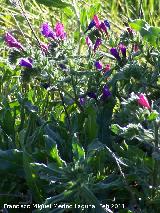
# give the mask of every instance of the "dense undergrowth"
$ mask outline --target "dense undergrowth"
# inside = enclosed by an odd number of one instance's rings
[[[3,212],[44,212],[48,213],[57,212],[83,212],[156,213],[160,212],[160,174],[159,163],[160,159],[159,142],[160,113],[159,109],[160,103],[160,54],[159,1],[122,1],[106,3],[102,1],[70,2],[36,0],[38,1],[10,1],[2,2],[0,9],[1,36],[0,45],[0,159],[0,207]],[[18,210],[12,206],[17,205]],[[150,11],[146,10],[149,5]]]

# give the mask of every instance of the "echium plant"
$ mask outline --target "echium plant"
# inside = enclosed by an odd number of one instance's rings
[[[119,37],[115,36],[108,20],[101,20],[95,14],[84,33],[86,41],[84,49],[85,55],[75,55],[75,44],[71,43],[69,36],[65,31],[63,24],[58,21],[53,30],[48,22],[42,23],[40,30],[41,36],[45,43],[40,41],[40,45],[28,49],[26,44],[22,45],[18,39],[8,32],[5,36],[5,42],[11,51],[10,61],[15,62],[16,68],[21,72],[19,77],[22,83],[19,87],[21,92],[17,96],[15,89],[12,97],[19,99],[18,100],[21,121],[16,121],[20,141],[18,146],[24,154],[20,153],[19,158],[23,158],[25,177],[29,188],[33,195],[33,201],[51,204],[54,209],[52,212],[66,212],[67,208],[59,208],[64,203],[71,205],[70,212],[82,212],[82,204],[91,205],[85,208],[85,212],[133,212],[145,212],[160,209],[159,202],[159,166],[159,76],[160,54],[158,48],[149,45],[133,29],[127,27]],[[74,208],[76,204],[80,205],[80,209]],[[42,209],[42,212],[51,212],[47,209]],[[24,125],[24,119],[27,119],[28,123]],[[139,20],[133,27],[138,24],[140,28]],[[8,130],[7,135],[13,139],[10,135]]]

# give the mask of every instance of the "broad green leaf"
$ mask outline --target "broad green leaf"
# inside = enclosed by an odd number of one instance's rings
[[[111,97],[110,100],[106,103],[103,104],[103,107],[99,108],[99,112],[97,116],[98,130],[98,137],[100,141],[110,146],[111,146],[111,132],[110,127],[111,121],[113,110],[115,103],[115,102]]]
[[[97,191],[106,190],[104,191],[109,190],[117,188],[121,188],[125,186],[124,185],[123,182],[119,179],[117,179],[117,180],[109,182],[110,183],[98,183],[93,186],[93,189],[96,193]]]
[[[72,145],[73,157],[75,161],[77,161],[81,159],[84,159],[85,157],[85,152],[83,148],[79,143],[77,137],[74,136],[72,140]]]
[[[46,200],[45,204],[50,204],[53,203],[51,204],[58,203],[60,200],[61,202],[66,198],[72,196],[73,196],[73,195],[75,192],[71,190],[68,190],[64,192],[55,196],[48,198]]]
[[[34,198],[36,202],[38,202],[42,203],[43,199],[41,192],[40,184],[39,186],[38,183],[38,176],[34,171],[30,164],[31,162],[32,164],[33,160],[31,156],[24,150],[23,153],[23,165],[25,172],[26,180],[29,187],[32,192]]]
[[[137,31],[139,31],[143,28],[141,27],[145,27],[147,24],[144,20],[140,19],[135,19],[137,20],[131,20],[129,23],[129,24],[131,27],[133,29]]]
[[[87,117],[85,122],[85,126],[84,127],[86,132],[87,138],[87,139],[89,142],[93,142],[91,141],[96,138],[98,131],[97,118],[96,109],[92,106],[91,105],[86,109]]]
[[[22,176],[22,177],[24,176],[24,172],[22,163],[23,157],[23,152],[16,149],[10,149],[12,150],[8,150],[4,151],[0,150],[0,174],[6,174],[6,175],[11,173],[12,174],[19,175],[17,176]]]
[[[87,151],[90,152],[95,151],[99,151],[105,148],[105,145],[100,142],[101,141],[95,140],[93,142],[89,144]]]
[[[55,139],[53,139],[47,135],[44,135],[44,136],[46,143],[46,148],[50,155],[52,159],[56,162],[58,166],[62,166],[64,163],[64,162],[61,158],[58,151],[56,142],[53,140]]]
[[[84,185],[84,186],[81,187],[81,194],[83,195],[87,202],[90,202],[90,204],[95,205],[96,209],[95,207],[97,213],[102,213],[106,212],[113,213],[110,209],[106,209],[106,211],[100,206],[100,202],[99,201],[93,193],[88,187]]]
[[[44,164],[40,163],[30,163],[30,164],[34,171],[39,172],[41,172],[47,174],[48,176],[52,176],[54,175],[58,177],[62,176],[63,173],[61,169],[57,169],[52,167],[48,165],[48,166]]]
[[[13,137],[15,133],[14,130],[14,119],[11,113],[11,110],[7,110],[5,111],[4,111],[3,115],[2,128],[5,132],[6,134],[12,137]]]
[[[160,40],[160,27],[149,26],[148,23],[143,20],[139,19],[135,19],[137,20],[131,20],[129,23],[129,24],[131,27],[133,29],[139,32],[140,32],[141,36],[153,46],[156,47]]]

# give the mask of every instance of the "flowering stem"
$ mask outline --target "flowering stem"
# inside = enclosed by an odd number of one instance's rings
[[[42,50],[40,42],[34,31],[30,22],[28,18],[22,5],[22,2],[19,0],[18,1],[20,9],[21,7],[22,14],[25,18],[28,24],[28,25],[30,28],[35,38],[36,39],[39,46],[41,50]]]

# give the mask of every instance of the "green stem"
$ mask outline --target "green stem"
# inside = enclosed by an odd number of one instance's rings
[[[42,115],[45,116],[45,112],[46,113],[49,102],[49,92],[47,91],[46,99],[45,104],[43,110]]]
[[[71,132],[72,128],[71,130],[71,124],[70,117],[68,113],[67,108],[66,108],[63,96],[59,88],[58,89],[58,90],[62,103],[66,116],[66,117],[68,121],[68,127],[70,134]]]
[[[80,19],[80,15],[77,9],[76,2],[76,0],[72,0],[72,8],[76,16],[78,28],[79,34],[79,44],[78,51],[78,55],[80,55],[81,45],[81,40],[80,42],[81,38],[80,39],[81,31],[81,26]]]
[[[39,40],[33,29],[31,24],[29,20],[23,7],[23,5],[21,1],[19,0],[18,0],[19,6],[22,12],[22,14],[25,18],[28,24],[28,25],[30,28],[32,32],[32,33],[37,41],[38,44],[41,50],[42,50],[40,41]]]
[[[158,171],[159,173],[158,165],[159,167],[158,163],[159,164],[157,160],[155,158],[154,162],[153,169],[152,186],[153,187],[152,194],[152,198],[154,198],[156,194],[156,188],[158,184]],[[156,121],[154,125],[154,129],[155,141],[154,151],[155,153],[157,149],[159,144],[159,134],[158,136],[159,131],[159,127]]]
[[[143,13],[142,8],[143,0],[140,0],[139,11],[139,15],[138,13],[139,18],[143,18]]]
[[[82,106],[81,106],[79,102],[79,98],[76,91],[76,86],[72,73],[71,76],[72,86],[74,94],[74,99],[77,105],[82,112],[84,111]]]

